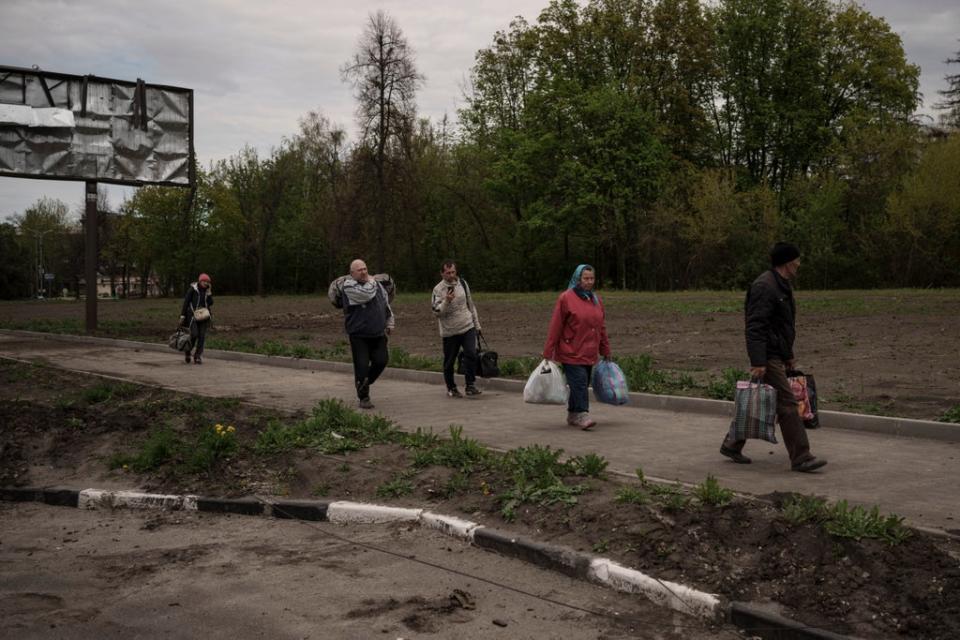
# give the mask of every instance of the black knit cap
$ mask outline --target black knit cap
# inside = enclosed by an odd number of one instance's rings
[[[777,242],[771,250],[770,255],[771,262],[773,267],[777,267],[788,263],[800,257],[800,251],[795,245],[783,242]]]

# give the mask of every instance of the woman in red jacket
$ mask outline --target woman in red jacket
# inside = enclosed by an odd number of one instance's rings
[[[592,368],[596,363],[599,355],[610,358],[610,347],[605,327],[605,314],[602,302],[594,292],[595,272],[591,265],[581,264],[576,269],[571,279],[567,290],[560,295],[555,305],[543,351],[543,358],[562,363],[569,388],[567,424],[587,430],[597,423],[589,417],[588,387]]]

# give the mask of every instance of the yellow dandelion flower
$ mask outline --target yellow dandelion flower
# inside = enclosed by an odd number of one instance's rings
[[[123,470],[128,470],[129,466],[126,464],[125,464],[122,466]]]
[[[232,433],[235,432],[235,427],[231,425],[227,427],[227,431]]]

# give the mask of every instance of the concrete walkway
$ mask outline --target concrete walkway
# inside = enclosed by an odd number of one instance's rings
[[[820,474],[791,473],[784,447],[752,440],[744,452],[753,458],[752,465],[735,465],[718,454],[719,444],[729,424],[729,418],[709,414],[610,406],[592,402],[591,413],[600,424],[586,433],[565,425],[565,407],[524,404],[517,392],[489,388],[478,398],[453,400],[446,397],[444,385],[383,378],[374,385],[372,395],[376,410],[408,430],[423,426],[444,433],[451,424],[463,425],[465,434],[500,450],[537,443],[563,449],[569,456],[594,452],[608,459],[611,470],[631,474],[638,466],[650,477],[696,484],[712,473],[722,484],[743,493],[762,495],[777,491],[813,494],[879,508],[905,516],[913,525],[960,533],[960,443],[829,428],[809,432],[813,453],[830,461]],[[0,335],[0,356],[44,362],[67,369],[103,374],[203,395],[239,397],[252,402],[285,409],[309,409],[320,399],[332,397],[353,403],[356,399],[348,364],[335,371],[315,371],[220,359],[210,353],[203,366],[185,365],[179,353],[157,350],[155,345],[87,343],[5,333]]]

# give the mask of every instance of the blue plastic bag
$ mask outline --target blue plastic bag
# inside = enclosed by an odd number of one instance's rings
[[[620,367],[612,361],[604,359],[599,362],[594,369],[592,384],[595,397],[597,401],[609,404],[618,405],[626,404],[629,400],[629,391],[625,376]]]

